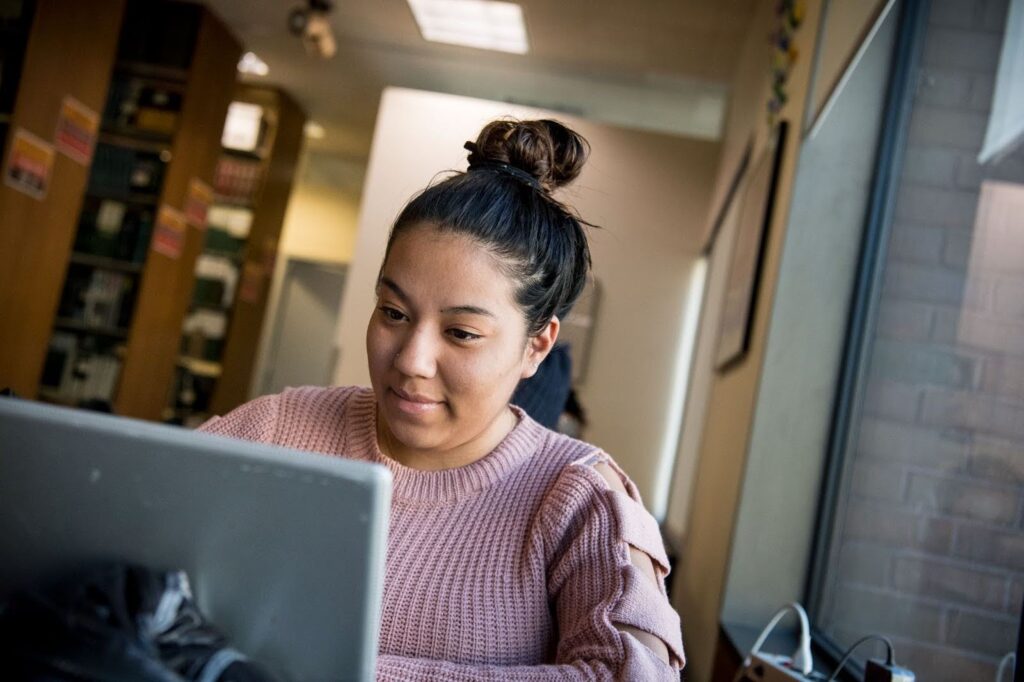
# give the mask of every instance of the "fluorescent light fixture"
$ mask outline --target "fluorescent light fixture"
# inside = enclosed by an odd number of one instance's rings
[[[314,121],[308,121],[304,127],[304,134],[311,139],[322,139],[325,135],[325,131],[322,125]]]
[[[493,0],[407,0],[423,37],[429,41],[521,54],[525,54],[529,50],[522,8],[518,4]]]
[[[266,76],[269,72],[269,66],[254,53],[250,51],[243,54],[237,65],[237,70],[242,73],[260,76]]]

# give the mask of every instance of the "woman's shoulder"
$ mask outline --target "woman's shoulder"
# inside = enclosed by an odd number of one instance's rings
[[[300,410],[307,414],[318,414],[322,412],[330,416],[335,416],[348,410],[352,407],[374,402],[372,388],[359,386],[302,386],[287,388],[275,396],[284,410]]]
[[[241,405],[222,417],[213,417],[200,427],[200,431],[250,440],[302,447],[309,438],[321,439],[333,427],[340,427],[353,417],[370,418],[373,412],[373,395],[371,389],[357,386],[335,386],[331,387],[304,386],[286,389],[280,393],[261,396]]]
[[[556,458],[556,465],[549,475],[549,483],[540,510],[540,522],[552,535],[560,535],[595,517],[604,517],[621,528],[636,528],[645,540],[644,545],[649,545],[656,537],[660,549],[660,537],[657,532],[657,524],[644,505],[637,486],[608,453],[596,446],[555,433],[556,441],[562,443],[566,454],[575,456]]]
[[[596,446],[558,433],[554,439],[563,446],[559,457],[554,458],[555,466],[552,472],[550,489],[547,497],[557,499],[556,507],[565,505],[570,499],[584,501],[610,490],[624,493],[639,501],[639,494],[635,486],[628,476],[607,452]]]
[[[514,434],[522,434],[521,438],[528,441],[528,447],[532,452],[529,465],[522,474],[533,478],[538,482],[542,481],[551,485],[568,470],[579,462],[595,456],[599,456],[603,453],[598,446],[550,429],[537,422],[516,405],[512,408],[522,420]]]
[[[608,453],[598,446],[569,435],[557,432],[536,424],[536,428],[543,434],[538,439],[538,456],[534,463],[540,465],[532,467],[536,473],[549,479],[551,484],[560,484],[564,486],[590,488],[596,485],[601,488],[600,465],[611,466],[625,481],[629,479]]]

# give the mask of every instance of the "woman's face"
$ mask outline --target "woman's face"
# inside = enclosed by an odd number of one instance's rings
[[[378,403],[378,428],[382,445],[394,459],[423,468],[445,468],[466,464],[488,453],[515,423],[506,405],[520,379],[532,375],[558,335],[557,318],[539,336],[527,338],[526,321],[514,298],[514,285],[490,251],[463,235],[440,232],[429,224],[412,227],[395,239],[381,273],[377,291],[377,306],[366,329],[370,378]]]

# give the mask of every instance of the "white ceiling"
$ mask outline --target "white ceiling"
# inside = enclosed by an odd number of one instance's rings
[[[338,40],[338,53],[328,62],[307,55],[299,39],[287,32],[286,19],[290,8],[304,4],[306,0],[205,0],[249,50],[255,51],[270,67],[269,76],[249,79],[285,88],[327,132],[323,140],[310,140],[309,148],[359,159],[368,156],[381,89],[390,85],[452,93],[563,111],[592,119],[645,129],[706,138],[718,137],[736,59],[755,0],[522,0],[530,43],[529,55],[513,55],[426,42],[422,39],[405,0],[336,0],[331,22]]]

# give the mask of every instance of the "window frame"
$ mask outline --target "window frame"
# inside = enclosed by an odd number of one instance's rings
[[[821,612],[834,551],[833,542],[838,505],[841,500],[841,483],[850,465],[847,454],[852,447],[864,389],[878,308],[899,179],[905,154],[909,125],[926,30],[930,0],[900,0],[894,10],[898,12],[895,41],[874,171],[850,310],[826,451],[804,597],[808,612],[815,646],[833,666],[843,657],[844,649],[815,625]],[[863,679],[863,667],[852,660],[846,666],[855,679]]]

